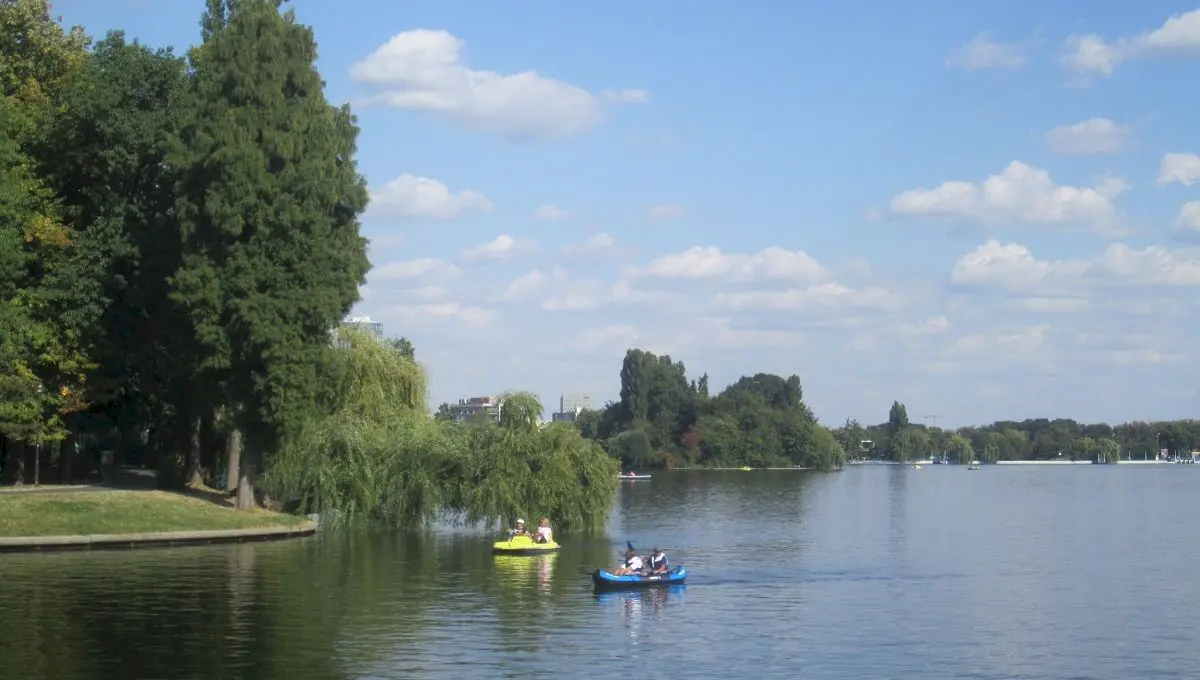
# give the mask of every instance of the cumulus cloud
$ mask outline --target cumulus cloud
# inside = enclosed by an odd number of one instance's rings
[[[1193,153],[1165,153],[1161,161],[1159,173],[1157,179],[1157,184],[1165,184],[1178,183],[1186,186],[1190,186],[1200,180],[1200,156]]]
[[[1200,201],[1189,201],[1181,206],[1179,213],[1173,223],[1173,230],[1177,235],[1200,236]]]
[[[1118,215],[1112,199],[1128,188],[1128,184],[1116,178],[1106,180],[1092,187],[1077,187],[1055,183],[1048,172],[1014,160],[999,174],[990,176],[980,183],[965,181],[948,181],[931,189],[921,188],[904,191],[891,200],[889,211],[893,216],[914,217],[957,218],[988,222],[1006,221],[1040,225],[1059,225],[1082,224],[1104,229],[1111,228],[1117,220]]]
[[[369,216],[376,217],[410,219],[423,218],[445,220],[460,218],[468,214],[492,211],[493,204],[482,192],[475,190],[462,190],[454,193],[443,183],[433,179],[405,173],[370,193]]]
[[[539,207],[533,214],[534,219],[541,221],[560,221],[568,219],[572,216],[570,212],[562,208],[550,204],[546,204]]]
[[[879,287],[856,289],[834,282],[826,282],[805,287],[778,291],[756,291],[718,294],[716,300],[718,305],[733,309],[742,310],[805,311],[819,310],[826,311],[835,310],[840,312],[852,309],[870,309],[889,310],[898,308],[901,303],[899,297],[886,289]]]
[[[1027,63],[1027,59],[1015,45],[991,40],[986,34],[981,34],[953,51],[947,59],[947,67],[973,71],[992,69],[1011,69],[1023,66]]]
[[[531,242],[517,239],[507,234],[502,234],[490,241],[468,249],[464,251],[461,256],[464,261],[475,261],[489,259],[497,260],[510,258],[528,251],[533,247]]]
[[[1200,286],[1200,249],[1171,250],[1157,246],[1148,246],[1139,250],[1120,243],[1110,245],[1098,256],[1092,259],[1041,260],[1036,258],[1028,247],[1014,243],[1003,244],[993,238],[961,258],[954,265],[949,278],[955,285],[990,287],[1012,291],[1043,291],[1050,293],[1094,285],[1123,286]]]
[[[568,255],[579,256],[596,256],[614,253],[617,249],[617,243],[615,239],[607,233],[600,232],[590,236],[581,243],[575,244],[569,244],[564,247],[564,253]]]
[[[525,300],[542,291],[547,284],[554,278],[563,279],[566,275],[565,271],[557,269],[550,274],[545,274],[541,270],[535,269],[512,281],[500,296],[500,300],[512,302]]]
[[[659,221],[668,221],[682,219],[686,214],[686,210],[683,206],[672,203],[662,203],[651,206],[647,211],[647,217],[652,220]]]
[[[1068,67],[1079,72],[1106,75],[1111,75],[1120,64],[1131,59],[1156,56],[1167,57],[1200,57],[1200,9],[1170,16],[1159,28],[1110,41],[1098,34],[1071,35],[1067,38],[1062,62]]]
[[[695,246],[684,251],[656,258],[643,267],[627,269],[627,275],[634,277],[689,280],[722,280],[743,282],[767,280],[784,280],[817,282],[826,278],[828,273],[822,265],[802,250],[789,250],[774,245],[752,254],[725,253],[715,246]]]
[[[356,82],[374,88],[378,93],[365,99],[362,104],[420,111],[453,119],[475,130],[497,134],[514,140],[570,137],[592,129],[605,119],[605,103],[641,103],[649,98],[644,90],[605,91],[597,94],[531,70],[510,74],[472,68],[462,58],[465,41],[443,30],[416,29],[398,33],[364,59],[350,67],[350,76]]]
[[[682,306],[688,303],[687,297],[678,293],[642,290],[622,281],[611,283],[598,280],[557,281],[552,295],[542,300],[540,307],[543,311],[558,312],[571,312],[592,311],[607,307],[620,306],[668,305]]]
[[[368,278],[373,282],[396,281],[418,279],[423,280],[452,278],[461,275],[461,270],[453,264],[439,259],[431,258],[420,258],[411,260],[390,262],[374,267],[369,271]]]
[[[411,321],[446,320],[457,322],[463,325],[474,328],[487,326],[496,318],[495,311],[476,306],[467,305],[457,302],[442,302],[411,305],[393,305],[384,309],[383,314],[389,317],[403,319]]]
[[[1057,153],[1067,155],[1087,155],[1112,154],[1121,151],[1131,133],[1131,126],[1118,124],[1107,118],[1095,117],[1084,121],[1054,128],[1046,133],[1045,139],[1050,148]]]

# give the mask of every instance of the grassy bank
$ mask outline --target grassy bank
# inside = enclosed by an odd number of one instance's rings
[[[27,537],[243,529],[302,525],[306,518],[266,511],[238,512],[224,504],[183,494],[160,491],[101,491],[85,493],[16,493],[0,494],[0,537]]]

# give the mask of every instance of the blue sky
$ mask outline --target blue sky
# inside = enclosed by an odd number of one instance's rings
[[[845,3],[715,2],[618,1],[597,5],[546,0],[512,3],[309,0],[291,3],[317,36],[329,99],[354,103],[361,127],[359,162],[374,191],[363,225],[374,267],[355,312],[383,322],[386,334],[408,336],[431,375],[431,404],[514,389],[532,389],[550,410],[562,392],[588,392],[597,403],[618,397],[620,358],[631,345],[669,354],[718,386],[759,371],[801,375],[807,400],[824,423],[883,421],[893,398],[906,403],[912,419],[935,415],[943,426],[1042,416],[1113,422],[1195,416],[1200,342],[1200,164],[1195,81],[1200,72],[1200,5],[1166,0],[1154,3],[879,1]],[[117,27],[146,43],[183,50],[198,39],[202,0],[58,0],[57,11],[97,36]]]

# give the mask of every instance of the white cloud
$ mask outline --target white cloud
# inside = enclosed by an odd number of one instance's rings
[[[524,300],[541,291],[545,284],[549,281],[551,277],[535,269],[515,279],[507,286],[500,299],[506,301],[519,301]]]
[[[603,232],[599,232],[589,237],[584,241],[578,244],[569,244],[564,249],[565,254],[578,256],[591,255],[602,255],[612,253],[617,249],[616,240],[608,234]]]
[[[1173,230],[1177,233],[1181,234],[1200,235],[1200,201],[1189,201],[1182,206],[1173,224]]]
[[[1085,298],[1063,297],[1023,297],[1011,301],[1010,306],[1017,311],[1042,314],[1059,314],[1081,312],[1091,308],[1091,301]]]
[[[1027,246],[1016,244],[1002,244],[992,239],[956,261],[951,273],[951,282],[957,285],[992,287],[1015,291],[1020,290],[1061,291],[1088,285],[1139,286],[1200,286],[1200,249],[1169,250],[1158,246],[1148,246],[1138,251],[1121,243],[1110,245],[1095,259],[1037,260]]]
[[[932,189],[920,188],[902,192],[892,199],[889,210],[893,215],[962,218],[988,222],[1003,221],[1019,221],[1033,224],[1050,225],[1086,223],[1099,227],[1110,227],[1118,217],[1111,199],[1129,187],[1122,179],[1108,179],[1093,187],[1078,187],[1056,184],[1047,172],[1014,160],[999,174],[990,176],[982,182],[948,181]]]
[[[724,253],[714,246],[695,246],[685,251],[656,258],[643,268],[630,269],[628,273],[633,276],[673,279],[706,279],[736,281],[783,280],[816,282],[826,278],[828,274],[824,267],[802,250],[791,251],[777,246],[772,246],[753,254]]]
[[[928,318],[916,324],[907,324],[900,326],[899,330],[901,334],[914,337],[925,337],[941,335],[950,331],[950,323],[947,317],[943,314],[939,314]]]
[[[1010,69],[1020,67],[1028,62],[1015,45],[990,40],[985,34],[981,34],[962,46],[953,51],[947,59],[947,66],[951,68],[957,68],[969,71],[975,71],[989,69]]]
[[[1057,153],[1068,155],[1112,154],[1121,151],[1131,132],[1130,125],[1120,125],[1107,118],[1095,117],[1078,123],[1057,127],[1046,133],[1045,139],[1050,148]]]
[[[467,261],[474,261],[486,259],[506,259],[520,254],[532,248],[532,244],[527,241],[516,239],[506,234],[501,234],[491,241],[466,250],[460,256]]]
[[[1063,58],[1064,64],[1077,71],[1111,75],[1119,64],[1130,59],[1155,56],[1178,57],[1200,57],[1200,9],[1170,16],[1159,28],[1131,36],[1122,37],[1110,43],[1098,34],[1076,35],[1070,36],[1066,42],[1067,50]]]
[[[1200,180],[1200,156],[1193,153],[1166,153],[1161,160],[1159,174],[1157,180],[1158,184],[1180,183],[1186,186],[1190,186]]]
[[[411,279],[429,279],[448,278],[457,276],[462,272],[454,264],[429,257],[405,261],[390,262],[372,268],[367,277],[373,282],[392,281]]]
[[[663,203],[651,206],[647,211],[647,216],[651,219],[657,221],[668,221],[680,219],[684,217],[686,213],[685,207],[672,203]]]
[[[546,204],[538,208],[533,215],[534,219],[542,221],[560,221],[568,219],[572,216],[570,212],[562,208],[550,204]]]
[[[493,207],[491,201],[481,192],[474,190],[464,190],[454,193],[444,184],[436,180],[405,173],[371,193],[369,212],[372,216],[402,218],[456,219],[467,214],[490,211]]]
[[[396,305],[385,308],[384,314],[390,317],[395,317],[418,320],[425,319],[445,319],[457,321],[469,327],[481,327],[489,325],[496,316],[495,312],[478,306],[464,305],[458,302],[443,302],[412,305]]]
[[[845,311],[851,309],[894,309],[900,306],[901,302],[898,296],[881,287],[873,287],[862,289],[853,289],[838,283],[827,282],[806,287],[779,291],[757,291],[717,294],[716,301],[718,305],[739,310],[762,310],[789,311],[830,310]]]
[[[658,305],[658,304],[682,306],[687,303],[687,297],[680,294],[657,291],[648,291],[635,288],[625,282],[609,283],[593,280],[563,281],[554,285],[555,293],[542,301],[540,307],[543,311],[568,312],[591,311],[612,306]]]
[[[362,103],[433,113],[460,121],[472,129],[501,135],[511,139],[558,138],[580,134],[600,124],[604,118],[604,102],[635,103],[646,101],[648,94],[642,90],[607,91],[597,95],[565,82],[544,76],[532,70],[509,74],[471,68],[461,59],[464,41],[443,30],[417,29],[399,33],[364,59],[349,68],[353,81],[374,87],[379,93]]]

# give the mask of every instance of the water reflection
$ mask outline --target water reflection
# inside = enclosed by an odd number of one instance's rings
[[[128,552],[0,556],[0,679],[105,680],[112,678],[333,680],[411,678],[666,676],[702,680],[752,672],[756,679],[886,677],[943,679],[969,677],[1107,678],[1200,677],[1200,629],[1193,625],[1200,598],[1200,581],[1186,577],[1200,561],[1200,540],[1160,517],[1188,516],[1200,509],[1200,466],[1135,474],[1119,469],[1001,470],[981,476],[932,469],[916,472],[897,466],[822,476],[790,472],[656,474],[652,483],[624,489],[607,537],[570,536],[556,556],[492,556],[494,536],[472,531],[330,534],[294,542]],[[627,539],[646,552],[656,543],[693,573],[687,586],[592,594],[591,571],[615,562]],[[1113,497],[1134,498],[1145,521],[1105,522]],[[764,622],[747,635],[731,633],[731,622]]]
[[[686,588],[685,584],[675,586],[651,588],[642,590],[620,591],[601,593],[595,595],[596,602],[606,609],[615,609],[619,612],[629,638],[633,644],[637,644],[643,634],[652,634],[657,626],[667,618],[668,603],[674,606],[682,604]]]

